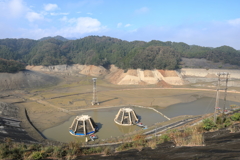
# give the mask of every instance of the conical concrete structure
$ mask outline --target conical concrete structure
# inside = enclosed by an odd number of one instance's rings
[[[133,125],[134,124],[138,122],[139,120],[134,110],[130,108],[121,108],[116,116],[114,120],[115,122],[116,123],[120,125],[127,126]]]
[[[74,119],[72,124],[70,128],[69,129],[70,134],[74,135],[75,136],[84,136],[89,135],[95,133],[98,129],[98,127],[90,116],[86,115],[80,115],[82,116],[78,116]]]

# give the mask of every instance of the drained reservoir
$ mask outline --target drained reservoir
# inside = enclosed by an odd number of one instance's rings
[[[78,115],[82,114],[91,116],[100,129],[96,134],[100,139],[105,139],[113,137],[123,136],[126,134],[140,129],[137,125],[129,126],[122,126],[115,123],[114,120],[115,117],[121,107],[115,107],[113,108],[84,111]],[[169,106],[166,108],[159,110],[161,112],[165,115],[171,118],[174,117],[184,115],[200,115],[208,113],[212,113],[214,111],[215,103],[215,99],[206,97],[205,98],[201,98],[192,102],[186,103],[181,103]],[[72,124],[73,120],[77,115],[76,116],[72,116],[69,120],[60,125],[53,127],[43,131],[43,135],[49,139],[62,142],[80,141],[84,141],[86,137],[75,137],[69,133],[69,128]],[[141,122],[145,125],[150,126],[158,122],[168,121],[168,120],[158,113],[150,109],[141,108],[137,107],[130,107],[135,111]],[[233,104],[240,105],[238,102],[226,101],[226,107],[229,108],[229,106]],[[219,99],[219,106],[223,108],[224,101]],[[125,106],[128,107],[130,106]]]
[[[91,110],[82,112],[82,114],[91,116],[99,128],[99,131],[95,134],[101,139],[106,139],[112,137],[122,136],[125,134],[135,131],[136,129],[140,129],[139,127],[135,125],[131,126],[121,126],[115,123],[114,120],[115,117],[121,107],[114,107],[116,108],[103,109]],[[67,121],[62,124],[52,128],[43,131],[44,136],[48,138],[49,139],[58,141],[63,142],[68,142],[77,140],[81,141],[85,141],[85,137],[76,137],[70,134],[69,132],[69,128],[73,121],[73,119],[77,116],[73,116]],[[144,125],[150,126],[154,124],[154,123],[166,121],[168,120],[162,116],[158,113],[152,110],[148,109],[141,108],[135,107],[129,107],[133,109],[134,109],[140,120]],[[130,106],[125,106],[128,107]]]

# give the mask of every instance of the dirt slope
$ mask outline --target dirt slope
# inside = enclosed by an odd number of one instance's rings
[[[106,75],[107,73],[107,71],[104,67],[100,66],[88,65],[90,66],[85,65],[81,71],[79,73],[86,75],[97,76],[97,77],[99,76]]]
[[[150,70],[132,69],[128,69],[126,73],[124,70],[120,69],[113,65],[111,65],[109,70],[108,70],[101,66],[87,65],[81,65],[75,64],[73,65],[67,65],[45,66],[28,66],[28,69],[38,71],[42,71],[47,73],[56,72],[60,72],[68,74],[77,73],[81,73],[79,74],[94,76],[98,77],[101,76],[105,76],[105,79],[110,82],[114,84],[121,85],[134,85],[153,84],[157,84],[162,81],[171,85],[182,85],[183,81],[179,73],[178,75],[176,70]]]
[[[27,66],[27,69],[37,71],[48,73],[61,73],[67,75],[77,74],[78,73],[86,75],[95,76],[105,76],[108,72],[104,67],[100,66],[88,65],[84,65],[74,64],[72,65],[64,65],[46,66]]]
[[[114,84],[123,85],[129,85],[136,84],[134,85],[151,84],[157,84],[162,81],[165,83],[172,85],[181,85],[184,83],[180,75],[176,73],[178,71],[172,70],[149,70],[133,69],[129,69],[125,74],[122,69],[118,69],[118,68],[112,65],[110,70],[110,74],[106,76],[106,79],[109,81]]]
[[[56,84],[60,82],[60,79],[49,75],[50,74],[45,74],[40,72],[30,71],[20,71],[22,72],[14,73],[0,73],[0,90],[8,90],[15,89],[30,88],[34,88],[39,87],[52,85]]]
[[[156,84],[160,86],[165,86],[191,84],[193,85],[199,82],[213,82],[217,81],[217,76],[215,75],[219,72],[226,72],[230,73],[230,78],[235,79],[240,79],[240,72],[237,70],[215,69],[197,69],[185,68],[177,70],[153,70],[131,69],[125,71],[113,65],[112,65],[107,69],[101,66],[87,65],[83,65],[76,64],[72,65],[66,65],[44,66],[27,66],[28,70],[46,73],[51,75],[58,74],[62,75],[62,77],[71,76],[76,76],[87,75],[97,77],[103,77],[111,83],[118,85],[141,85]],[[33,86],[30,84],[25,84],[26,82],[22,83],[20,87],[20,82],[16,82],[16,80],[11,80],[14,76],[13,74],[9,74],[9,76],[0,73],[0,75],[4,75],[5,79],[0,80],[0,85],[6,85],[1,88],[7,89],[11,89],[15,88],[18,89],[27,86]],[[230,79],[229,85],[238,87],[240,86],[240,82],[236,81],[232,82]],[[37,86],[44,83],[38,82],[41,83]]]
[[[109,74],[106,75],[105,78],[106,79],[110,82],[114,84],[118,84],[124,77],[126,74],[125,72],[124,74],[124,70],[120,69],[119,69],[113,65],[111,65]]]

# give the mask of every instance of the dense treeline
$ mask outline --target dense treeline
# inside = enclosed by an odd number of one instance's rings
[[[25,64],[23,64],[23,63],[12,60],[7,60],[0,58],[0,72],[5,72],[12,73],[20,71],[25,69]]]
[[[174,69],[178,68],[181,57],[192,58],[204,58],[210,61],[228,63],[240,66],[240,52],[228,46],[216,47],[218,48],[203,47],[195,45],[189,45],[181,42],[179,43],[167,41],[167,42],[158,41],[154,40],[149,42],[137,41],[129,42],[114,38],[108,37],[91,36],[76,40],[67,40],[62,37],[59,36],[53,37],[42,38],[41,40],[19,39],[0,39],[0,58],[11,59],[31,65],[46,65],[44,66],[62,64],[76,64],[74,63],[82,64],[101,65],[106,67],[112,64],[124,69],[131,68],[154,69],[152,68],[165,69]]]

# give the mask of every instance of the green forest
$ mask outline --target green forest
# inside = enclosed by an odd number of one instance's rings
[[[46,37],[39,40],[23,39],[0,39],[0,44],[1,72],[13,72],[14,69],[7,70],[10,63],[14,61],[20,62],[14,66],[20,68],[14,71],[22,70],[23,64],[30,65],[40,65],[49,66],[49,65],[72,64],[101,65],[107,68],[109,65],[113,64],[120,68],[125,69],[133,68],[134,69],[138,68],[145,69],[178,69],[182,57],[189,58],[204,58],[211,61],[216,62],[228,63],[234,65],[240,65],[240,51],[228,46],[223,46],[215,48],[207,47],[203,47],[195,45],[191,45],[181,42],[173,42],[169,41],[165,42],[154,40],[149,42],[139,41],[134,41],[130,42],[114,38],[103,36],[89,36],[81,39],[73,40],[68,40],[60,36],[54,37]],[[2,67],[4,63],[9,64],[5,67]]]
[[[25,68],[25,64],[22,63],[17,61],[12,60],[8,60],[0,58],[0,72],[5,72],[12,73],[24,70]]]

